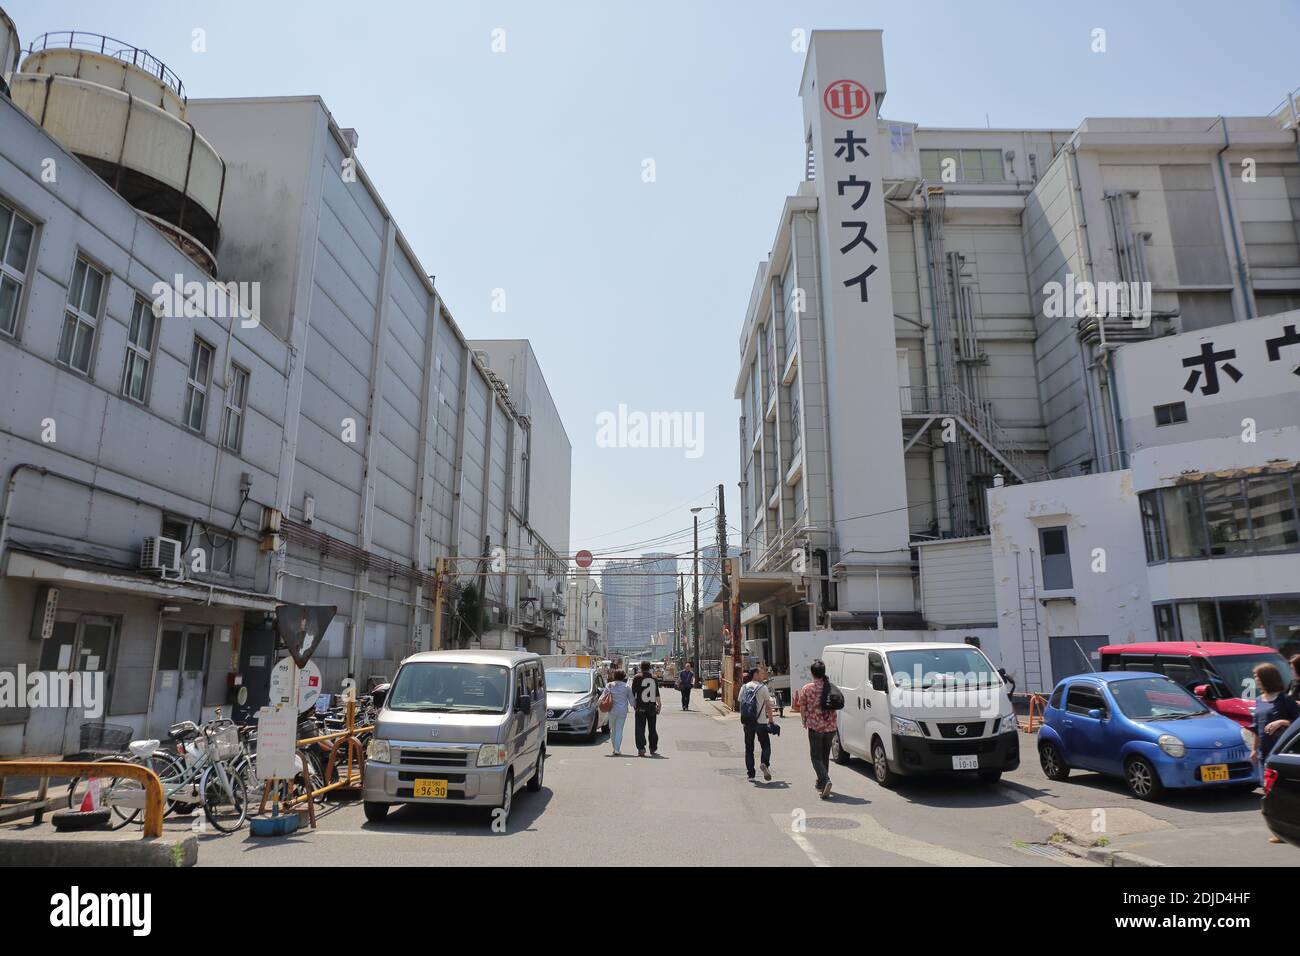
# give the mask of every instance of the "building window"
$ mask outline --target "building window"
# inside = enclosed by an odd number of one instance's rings
[[[1161,489],[1161,508],[1165,525],[1167,552],[1169,559],[1203,558],[1208,556],[1206,545],[1202,508],[1199,490],[1196,486],[1185,485]]]
[[[1173,607],[1169,605],[1157,605],[1155,609],[1156,625],[1158,641],[1172,641],[1177,640],[1177,628],[1174,616]]]
[[[191,359],[189,367],[183,420],[183,424],[191,430],[202,433],[204,429],[206,409],[206,401],[210,380],[213,351],[212,347],[196,337],[193,342]]]
[[[143,404],[147,403],[149,377],[156,338],[156,318],[149,303],[137,296],[133,309],[129,329],[121,393],[132,400]]]
[[[232,366],[232,383],[227,391],[222,430],[222,445],[233,451],[239,451],[241,442],[249,375],[247,371],[237,366]]]
[[[1251,548],[1251,536],[1247,502],[1241,480],[1210,483],[1202,488],[1204,517],[1208,534],[1210,557],[1247,553]]]
[[[1255,551],[1262,552],[1293,550],[1300,546],[1300,523],[1297,519],[1297,508],[1291,485],[1291,478],[1286,475],[1251,477],[1246,482],[1246,490]]]
[[[34,225],[5,204],[0,203],[0,332],[10,335],[16,334],[19,307],[35,231]]]
[[[798,454],[801,447],[801,432],[800,417],[801,413],[800,402],[800,383],[797,376],[789,391],[791,450],[791,462]]]
[[[1043,586],[1043,590],[1063,590],[1073,588],[1069,554],[1067,529],[1063,526],[1039,529]]]
[[[76,261],[69,289],[64,321],[58,352],[58,362],[87,375],[90,373],[94,342],[106,280],[106,275],[79,256]]]
[[[1180,602],[1176,607],[1181,639],[1185,641],[1216,641],[1220,639],[1216,609],[1213,601],[1200,601],[1198,602]]]
[[[1186,406],[1183,401],[1170,404],[1155,406],[1153,410],[1157,427],[1187,422]]]
[[[920,153],[922,177],[930,182],[1001,183],[1006,181],[1001,149],[921,149]],[[945,170],[951,170],[951,178],[944,178]]]
[[[1166,556],[1163,532],[1159,512],[1159,503],[1156,493],[1148,492],[1139,496],[1139,503],[1146,553],[1148,563],[1159,563],[1165,561]]]
[[[232,574],[235,544],[233,538],[210,529],[205,529],[203,535],[204,543],[208,559],[208,572],[226,575]]]

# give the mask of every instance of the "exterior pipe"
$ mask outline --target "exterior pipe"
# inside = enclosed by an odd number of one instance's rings
[[[1238,227],[1233,209],[1233,203],[1229,183],[1223,161],[1223,154],[1231,145],[1225,119],[1221,114],[1218,118],[1223,130],[1224,144],[1216,155],[1215,164],[1217,168],[1224,193],[1224,203],[1227,214],[1229,230],[1232,238],[1242,302],[1246,319],[1254,318],[1253,297],[1251,293],[1238,233]]]

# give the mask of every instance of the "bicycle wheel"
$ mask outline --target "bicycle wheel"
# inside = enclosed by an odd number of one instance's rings
[[[115,830],[138,819],[142,821],[145,803],[145,786],[140,780],[116,777],[111,780],[103,802],[112,812],[110,828]],[[148,767],[157,775],[163,784],[165,793],[166,781],[180,772],[175,760],[164,752],[156,751],[148,757],[141,759],[133,756],[130,762]],[[167,808],[165,803],[164,812],[165,817]]]
[[[214,828],[222,832],[234,832],[242,826],[247,816],[247,789],[243,777],[227,764],[215,764],[204,772],[201,787],[205,815]]]
[[[80,811],[87,795],[90,783],[93,779],[99,787],[99,805],[101,809],[111,810],[108,821],[109,828],[115,830],[124,826],[137,816],[143,804],[142,793],[138,801],[127,794],[127,785],[134,785],[138,791],[141,787],[137,782],[114,777],[110,778],[106,775],[96,777],[74,777],[68,785],[67,808],[74,811]],[[140,763],[133,755],[107,755],[95,758],[94,763]],[[127,802],[139,802],[133,814],[127,807]]]

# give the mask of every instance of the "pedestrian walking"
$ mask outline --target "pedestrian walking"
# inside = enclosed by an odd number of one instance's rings
[[[608,694],[611,704],[609,711],[609,729],[613,755],[621,755],[621,744],[628,708],[631,702],[631,691],[626,681],[626,673],[621,669],[615,669],[613,679],[608,683],[602,695],[602,699]]]
[[[1291,724],[1300,719],[1300,704],[1287,695],[1281,672],[1272,664],[1264,663],[1256,666],[1253,670],[1257,690],[1254,719],[1254,741],[1250,756],[1251,761],[1263,765],[1277,741]],[[1278,836],[1270,835],[1269,842],[1274,843],[1284,842]]]
[[[834,689],[826,676],[825,663],[820,659],[816,659],[809,665],[813,680],[802,687],[792,701],[793,708],[800,713],[802,722],[808,733],[811,763],[816,775],[816,787],[822,799],[827,799],[831,795],[832,787],[829,771],[830,751],[838,726],[836,709],[831,707],[831,693]]]
[[[1286,694],[1293,700],[1300,704],[1300,654],[1296,654],[1289,658],[1291,673],[1291,679]]]
[[[746,682],[742,687],[738,696],[738,703],[741,722],[744,734],[745,760],[747,780],[755,781],[754,747],[756,737],[760,747],[759,767],[766,782],[773,778],[770,771],[771,749],[769,727],[773,722],[773,705],[771,695],[765,683],[767,676],[765,669],[761,665],[746,673]]]
[[[643,660],[640,664],[640,673],[634,677],[631,686],[632,703],[634,708],[634,732],[638,755],[643,758],[646,754],[647,733],[650,755],[656,757],[658,748],[657,718],[661,708],[660,688],[657,680],[651,672],[651,664]]]
[[[690,699],[691,691],[694,685],[695,675],[688,660],[684,665],[678,676],[678,688],[681,694],[681,703],[683,711],[688,711]]]

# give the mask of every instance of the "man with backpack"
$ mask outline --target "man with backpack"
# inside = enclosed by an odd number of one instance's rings
[[[808,733],[811,761],[816,777],[815,786],[822,799],[829,799],[832,790],[829,769],[831,745],[837,732],[837,711],[844,706],[844,696],[826,677],[826,668],[822,659],[816,659],[809,665],[813,680],[802,687],[792,700],[793,708],[801,714],[801,720]]]
[[[754,748],[756,736],[760,746],[760,760],[759,767],[766,782],[772,779],[769,765],[771,754],[770,737],[768,727],[773,718],[773,706],[770,693],[765,683],[766,673],[761,665],[746,673],[747,682],[743,685],[738,696],[738,703],[742,727],[744,732],[745,762],[748,780],[755,781]]]
[[[643,660],[640,664],[640,673],[635,676],[631,684],[631,692],[634,711],[634,735],[639,757],[646,757],[647,731],[651,758],[657,755],[658,745],[657,718],[661,708],[658,681],[651,672],[651,664]]]

